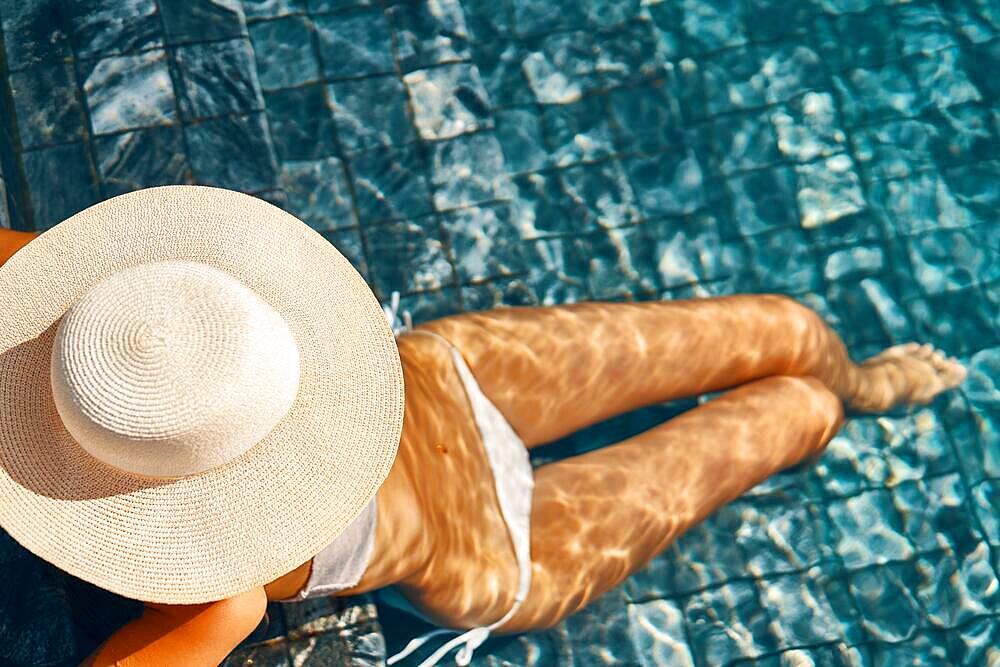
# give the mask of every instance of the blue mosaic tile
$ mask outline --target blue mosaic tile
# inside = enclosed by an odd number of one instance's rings
[[[913,547],[903,534],[903,529],[891,499],[891,494],[881,489],[863,492],[856,496],[831,502],[828,507],[829,516],[842,535],[836,547],[846,566],[853,569],[871,565],[911,559],[914,554]]]
[[[597,69],[597,76],[601,86],[610,88],[625,85],[632,85],[662,77],[668,72],[668,45],[664,43],[660,33],[650,20],[629,20],[612,33],[603,36],[596,47],[599,53]],[[623,7],[626,3],[613,3],[608,3],[609,7]],[[605,30],[606,26],[601,25],[600,29]]]
[[[689,645],[696,660],[696,664],[719,665],[741,657],[750,658],[774,651],[777,647],[776,639],[767,629],[771,620],[766,610],[761,604],[755,587],[752,582],[734,581],[721,586],[692,595],[684,601],[684,612]]]
[[[747,170],[774,165],[781,160],[775,131],[769,122],[770,112],[764,111],[726,115],[712,122],[711,126],[714,141],[713,154],[719,161],[718,170],[725,173]]]
[[[693,667],[695,663],[686,639],[683,613],[676,603],[666,600],[654,600],[639,604],[630,604],[628,608],[630,625],[629,630],[630,638],[640,657],[640,665],[675,665],[679,667]]]
[[[746,6],[738,0],[681,0],[682,21],[681,25],[688,53],[699,53],[744,44],[747,40],[744,21]]]
[[[465,308],[470,311],[476,311],[505,306],[524,306],[539,305],[538,299],[533,289],[527,284],[523,278],[515,278],[499,277],[480,284],[461,286],[461,297]]]
[[[237,0],[159,0],[168,43],[173,44],[231,38],[246,35],[245,16],[241,2]]]
[[[782,621],[773,631],[781,649],[823,643],[841,638],[844,632],[834,610],[827,600],[823,591],[810,576],[796,573],[767,579],[756,579],[762,604],[772,617]]]
[[[786,36],[794,35],[802,37],[811,29],[811,24],[814,13],[810,3],[789,3],[784,0],[747,0],[747,7],[744,21],[747,35],[755,41],[770,41]]]
[[[536,101],[541,104],[565,104],[578,101],[584,93],[601,87],[601,77],[598,66],[599,55],[594,36],[588,32],[564,32],[549,35],[526,43],[525,48],[528,52],[521,63],[521,67]]]
[[[177,121],[176,104],[173,86],[168,69],[166,54],[162,49],[126,56],[114,56],[95,61],[79,61],[77,65],[82,88],[87,100],[93,132],[98,135],[120,131],[173,123]]]
[[[659,248],[651,244],[651,240],[638,225],[594,232],[576,239],[580,254],[588,259],[588,268],[586,277],[590,298],[601,300],[636,300],[658,294],[662,287],[653,261]]]
[[[662,2],[646,4],[644,8],[645,13],[644,18],[648,17],[658,34],[658,49],[664,59],[671,60],[677,60],[683,57],[685,53],[684,44],[681,28],[682,9],[679,3]]]
[[[853,160],[847,154],[840,154],[814,163],[799,165],[795,168],[799,181],[797,198],[801,225],[805,228],[812,228],[823,225],[843,217],[856,214],[864,210],[866,204]]]
[[[747,572],[755,577],[782,573],[801,572],[819,563],[821,557],[808,508],[799,503],[789,504],[790,498],[784,494],[779,496],[762,497],[749,502],[736,501],[740,522],[734,533],[733,538],[747,555]]]
[[[509,204],[469,207],[442,214],[441,223],[447,231],[450,246],[455,258],[455,267],[459,281],[463,284],[483,281],[498,276],[523,273],[527,270],[520,248],[517,231],[512,222]]]
[[[413,145],[396,148],[375,149],[358,153],[352,156],[349,161],[355,189],[359,214],[363,223],[422,214],[431,211],[431,197],[424,175],[424,166],[419,154]]]
[[[959,290],[980,281],[988,282],[1000,278],[1000,267],[995,260],[994,252],[978,245],[978,235],[971,230],[935,230],[909,238],[907,244],[915,278],[920,284],[924,293],[932,295]]]
[[[543,172],[518,175],[511,179],[516,190],[515,213],[516,226],[522,239],[531,239],[551,234],[571,233],[577,230],[577,221],[585,219],[579,205],[570,198],[563,188],[557,172]]]
[[[526,172],[542,168],[548,163],[548,154],[543,145],[541,124],[537,111],[533,108],[511,108],[494,112],[496,136],[501,146],[507,168],[511,172]]]
[[[898,56],[898,51],[894,29],[888,10],[884,6],[878,5],[862,12],[841,14],[818,14],[815,20],[813,36],[820,53],[830,69],[836,72],[855,67],[874,67]]]
[[[0,25],[3,31],[7,68],[12,71],[43,63],[51,63],[68,59],[71,55],[68,21],[62,4],[48,0],[0,0]]]
[[[518,35],[522,37],[548,34],[584,27],[584,18],[581,3],[572,3],[561,5],[540,0],[525,0],[511,3],[513,20]]]
[[[711,523],[703,523],[693,526],[677,538],[671,547],[671,554],[675,561],[674,586],[678,593],[696,592],[735,579],[743,578],[747,571],[747,555],[733,536],[741,523],[740,509],[732,504],[721,507]]]
[[[382,294],[388,294],[395,290],[405,293],[431,290],[455,284],[455,275],[445,247],[437,238],[436,222],[434,217],[386,223],[366,227],[365,234],[371,256],[371,277]]]
[[[367,281],[370,274],[366,260],[360,228],[354,227],[352,228],[330,229],[324,230],[320,233],[337,248],[352,264]]]
[[[27,184],[30,191],[34,230],[42,232],[96,202],[99,196],[93,180],[89,159],[83,143],[71,143],[49,148],[23,152],[22,157]]]
[[[155,0],[120,0],[114,3],[103,0],[84,0],[65,4],[67,20],[73,39],[76,57],[81,58],[103,57],[163,46],[163,27]]]
[[[844,121],[849,125],[910,116],[918,98],[917,93],[906,72],[898,61],[876,68],[857,68],[832,77],[834,86],[841,98],[841,108],[844,114]]]
[[[184,128],[188,149],[188,155],[194,177],[198,183],[250,192],[272,189],[277,185],[277,169],[263,112],[246,116],[231,116],[204,121]]]
[[[473,43],[472,48],[473,62],[477,69],[482,82],[494,107],[498,108],[519,104],[528,104],[536,101],[521,64],[527,56],[521,43],[493,40],[485,43]]]
[[[702,168],[693,152],[689,150],[684,153],[672,151],[657,154],[652,156],[635,158],[624,161],[631,183],[638,198],[640,209],[646,217],[687,214],[692,213],[706,203]]]
[[[1000,651],[995,647],[1000,646],[1000,622],[993,618],[983,618],[971,622],[960,628],[951,631],[946,634],[952,659],[955,664],[968,665],[988,665],[1000,656]]]
[[[922,624],[923,612],[914,592],[918,588],[919,577],[911,563],[892,563],[877,569],[863,569],[848,575],[848,588],[852,597],[861,613],[861,623],[870,637],[881,642],[897,642],[911,638]]]
[[[249,26],[249,35],[253,45],[257,72],[261,87],[266,90],[270,90],[300,85],[319,80],[319,68],[314,50],[312,38],[313,28],[309,19],[302,16],[290,16],[288,17],[254,23]]]
[[[229,41],[190,45],[178,47],[174,54],[180,85],[177,92],[183,119],[189,120],[234,113],[245,113],[261,110],[263,106],[260,87],[254,67],[254,58],[249,42],[245,39],[235,39]]]
[[[357,222],[352,209],[352,201],[343,164],[336,156],[317,160],[305,161],[285,161],[280,164],[280,184],[287,197],[287,204],[289,211],[315,229],[320,231],[355,226]]]
[[[903,642],[897,643],[876,643],[864,647],[867,655],[866,661],[870,664],[885,667],[896,665],[953,665],[947,650],[946,634],[941,632],[925,631],[914,635]]]
[[[611,116],[614,120],[614,142],[617,149],[623,151],[657,152],[663,149],[677,147],[683,142],[680,130],[681,116],[680,105],[671,88],[660,79],[641,87],[615,89],[608,94]]]
[[[933,625],[944,628],[951,628],[983,615],[989,614],[996,606],[1000,585],[989,561],[989,551],[986,543],[980,543],[978,547],[963,558],[956,558],[952,553],[940,552],[924,555],[916,563],[916,568],[922,579],[921,586],[915,591],[924,606],[927,620]]]
[[[756,46],[748,46],[725,51],[708,56],[698,61],[704,80],[707,114],[712,115],[734,110],[762,106],[767,103],[767,88],[768,82],[762,70],[763,64],[761,51]]]
[[[765,79],[765,96],[768,103],[783,102],[803,93],[813,90],[828,88],[830,84],[825,65],[819,55],[809,47],[799,44],[788,43],[776,46],[763,58],[761,69]]]
[[[323,84],[315,84],[264,93],[264,100],[276,154],[280,160],[311,160],[329,156],[336,152],[335,129],[332,111],[329,107]]]
[[[395,32],[398,56],[401,68],[405,72],[438,64],[467,60],[471,57],[468,44],[469,37],[466,29],[462,7],[457,0],[437,0],[433,2],[396,1],[386,9]]]
[[[473,134],[460,136],[445,142],[436,142],[430,146],[431,158],[430,173],[434,191],[434,206],[440,211],[484,202],[513,199],[514,189],[504,165],[502,152],[496,137],[490,132],[480,132]]]
[[[132,131],[114,135],[96,138],[93,147],[96,164],[103,191],[108,195],[115,195],[139,189],[161,185],[191,183],[192,178],[186,155],[182,130],[177,126],[162,127]]]
[[[874,183],[869,186],[869,200],[886,218],[888,223],[895,232],[908,235],[931,231],[942,228],[963,227],[975,221],[974,216],[962,204],[939,175],[934,173],[920,173],[908,178]]]
[[[611,228],[637,222],[641,217],[636,203],[636,199],[622,165],[616,160],[608,160],[597,163],[578,165],[559,170],[557,174],[564,190],[576,205],[577,209],[584,212],[585,217],[576,223],[581,226],[596,226]]]
[[[402,81],[394,75],[336,82],[328,86],[328,93],[340,144],[345,151],[354,151],[386,145],[400,145],[415,141],[416,135],[406,113],[406,94]]]
[[[927,104],[942,108],[967,102],[982,100],[981,94],[969,79],[964,70],[966,60],[961,50],[955,47],[928,54],[921,54],[913,59],[911,66],[917,86]]]
[[[794,170],[786,167],[748,172],[728,178],[725,183],[731,194],[732,210],[732,217],[738,224],[740,234],[751,235],[777,228],[795,226],[798,222],[796,203],[796,179]]]
[[[574,662],[585,665],[608,664],[638,664],[639,658],[635,648],[629,637],[630,624],[624,597],[620,589],[615,588],[603,594],[590,604],[605,619],[603,623],[596,624],[589,621],[587,617],[579,615],[571,615],[564,622],[565,630],[574,640],[572,650]]]
[[[305,13],[307,6],[306,0],[242,0],[245,15],[247,19],[272,18],[281,17],[293,14]]]
[[[942,10],[932,2],[919,1],[894,5],[890,9],[891,16],[898,30],[901,53],[906,54],[934,52],[956,44],[949,21]]]
[[[608,100],[606,95],[593,95],[574,103],[551,105],[543,108],[542,115],[544,133],[551,155],[551,160],[558,165],[566,165],[584,161],[590,161],[610,155],[614,152],[613,142],[614,136],[608,120]]]
[[[990,315],[981,308],[956,308],[956,304],[961,304],[963,299],[970,299],[970,304],[979,300],[978,292],[972,289],[964,289],[908,301],[906,305],[917,324],[921,338],[927,340],[937,347],[948,350],[951,355],[965,355],[981,348],[996,345],[1000,340],[1000,333]],[[951,313],[955,316],[943,315]]]
[[[524,244],[523,251],[529,267],[527,282],[538,297],[540,305],[550,305],[560,303],[573,303],[588,300],[586,278],[587,267],[585,258],[581,256],[577,245],[569,238],[548,238],[530,241]]]
[[[60,63],[52,65],[39,65],[10,75],[9,81],[13,97],[18,131],[22,147],[26,149],[81,139],[85,123],[71,66]]]
[[[313,20],[317,31],[324,75],[330,79],[356,77],[369,74],[391,73],[395,70],[392,53],[388,46],[391,42],[390,28],[387,19],[380,9],[361,9],[343,13],[313,16]]]
[[[958,3],[947,3],[944,8],[952,25],[964,37],[974,44],[989,41],[1000,33],[1000,12],[987,0],[972,0]]]
[[[492,125],[489,98],[475,67],[467,64],[450,64],[409,73],[403,77],[414,108],[414,123],[422,138],[428,140],[445,139]]]

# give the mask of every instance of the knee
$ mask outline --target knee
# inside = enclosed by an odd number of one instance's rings
[[[229,632],[240,641],[254,631],[264,616],[267,605],[266,593],[262,587],[257,587],[239,595],[213,603],[212,611],[220,627],[228,628]]]
[[[824,445],[839,430],[843,423],[844,417],[844,408],[842,400],[835,395],[821,380],[811,376],[781,376],[780,380],[786,384],[799,395],[796,405],[802,405],[802,412],[807,416],[810,427],[815,430],[818,438]]]

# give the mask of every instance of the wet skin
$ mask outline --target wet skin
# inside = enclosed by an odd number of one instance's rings
[[[861,364],[853,363],[839,338],[814,311],[780,295],[738,295],[706,299],[506,308],[453,316],[422,324],[397,338],[407,394],[399,455],[378,494],[378,519],[373,560],[357,586],[340,594],[351,595],[393,584],[419,609],[443,625],[460,628],[489,623],[503,616],[513,603],[518,573],[512,543],[499,511],[491,472],[462,383],[444,344],[421,330],[437,332],[457,347],[482,388],[530,449],[608,418],[649,404],[732,388],[727,393],[618,444],[536,468],[531,528],[532,584],[523,606],[498,632],[514,632],[554,625],[645,565],[687,529],[772,474],[820,453],[842,424],[845,403],[861,411],[880,411],[899,403],[924,403],[964,378],[964,368],[928,347],[901,345]],[[154,664],[173,655],[195,664],[191,646],[169,641],[214,627],[214,644],[196,649],[206,665],[220,660],[257,625],[267,601],[291,597],[307,582],[310,561],[261,588],[216,604],[183,606],[147,605],[147,615],[114,634],[93,664],[109,664],[117,657],[132,656],[132,664]]]

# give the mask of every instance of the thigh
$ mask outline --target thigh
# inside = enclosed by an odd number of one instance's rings
[[[821,450],[839,428],[843,417],[841,402],[819,381],[810,377],[775,376],[746,384],[658,426],[612,446],[541,467],[537,470],[531,522],[532,585],[524,605],[502,630],[510,632],[553,625],[625,579],[666,548],[680,534],[763,479]]]
[[[650,404],[727,388],[761,377],[783,373],[795,375],[797,366],[804,368],[804,346],[816,338],[804,335],[808,328],[822,326],[813,312],[788,298],[775,295],[736,295],[676,301],[621,302],[593,302],[541,307],[508,307],[447,317],[414,326],[443,335],[459,349],[486,396],[499,408],[528,447],[547,443],[605,419]]]

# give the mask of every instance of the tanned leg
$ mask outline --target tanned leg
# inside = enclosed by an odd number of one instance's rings
[[[746,384],[651,429],[611,446],[540,467],[536,472],[536,483],[531,520],[532,584],[523,606],[499,632],[514,632],[553,625],[618,584],[666,548],[677,537],[720,507],[767,477],[821,450],[841,426],[843,403],[816,378],[775,376]]]
[[[897,346],[861,364],[854,364],[838,335],[813,310],[783,295],[756,294],[673,301],[620,302],[587,302],[557,306],[501,308],[452,316],[417,325],[446,337],[460,350],[486,395],[496,404],[528,447],[547,443],[605,419],[650,404],[717,391],[773,375],[815,376],[841,400],[859,411],[881,411],[903,402],[926,402],[964,377],[963,367],[927,346],[912,344]]]

